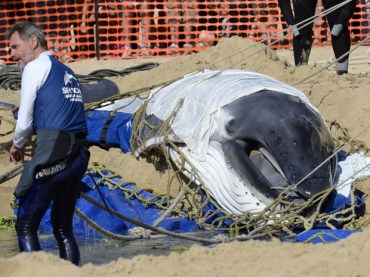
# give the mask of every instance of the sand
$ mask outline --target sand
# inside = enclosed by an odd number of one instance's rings
[[[336,243],[313,245],[295,244],[274,240],[270,242],[255,241],[221,244],[212,249],[198,246],[194,246],[182,253],[174,252],[167,256],[140,255],[130,259],[121,259],[102,266],[87,264],[79,268],[49,253],[43,252],[29,254],[23,253],[10,257],[0,258],[0,276],[70,276],[153,276],[300,276],[370,276],[370,264],[367,259],[370,255],[370,227],[364,227],[363,231]],[[293,55],[291,50],[263,50],[252,56],[250,55],[263,47],[260,43],[254,47],[252,42],[238,38],[221,39],[218,45],[194,55],[175,58],[164,58],[100,61],[94,60],[71,63],[69,65],[77,74],[87,74],[98,69],[113,69],[118,70],[148,62],[159,62],[160,66],[150,71],[138,72],[120,78],[112,77],[122,93],[166,82],[203,68],[222,69],[230,67],[251,70],[268,75],[302,90],[328,121],[337,122],[342,128],[346,128],[352,137],[369,125],[370,111],[370,58],[365,55],[369,47],[360,47],[351,54],[349,75],[337,76],[331,68],[319,72],[324,61],[330,60],[334,55],[330,46],[313,48],[309,65],[296,68],[292,65]],[[165,191],[167,176],[165,171],[161,171],[144,158],[137,160],[130,155],[124,155],[117,148],[106,151],[93,147],[90,162],[100,162],[126,179],[133,181],[143,188],[148,188],[160,193]],[[0,217],[11,215],[11,210],[8,203],[19,176],[0,185]],[[14,167],[9,162],[9,149],[12,138],[11,134],[0,138],[0,163],[1,173]],[[0,90],[0,101],[19,104],[19,92]],[[357,139],[370,146],[370,131],[365,131]],[[364,191],[368,191],[370,183],[366,178],[356,185]],[[2,134],[11,129],[12,125],[2,120],[0,128]],[[11,119],[10,111],[0,110],[0,116]],[[342,132],[333,127],[332,132],[336,138]],[[313,77],[305,79],[315,73]]]

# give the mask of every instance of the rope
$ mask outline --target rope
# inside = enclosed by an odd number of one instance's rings
[[[204,71],[204,69],[208,68],[218,63],[228,59],[238,54],[251,48],[259,45],[264,42],[268,41],[268,40],[277,36],[283,34],[283,38],[293,34],[293,31],[287,31],[292,28],[290,27],[287,28],[252,45],[234,53],[226,57],[212,63],[192,73],[193,74]],[[299,30],[313,23],[316,19],[324,17],[328,14],[337,9],[352,1],[353,0],[346,0],[336,5],[331,8],[321,12],[291,27],[295,27]],[[224,71],[232,68],[236,65],[244,61],[254,55],[277,43],[279,41],[277,40],[265,45],[259,49],[250,54],[227,67],[221,70],[213,75],[208,77],[207,79],[212,78],[220,74]],[[358,46],[353,50],[348,52],[343,55],[328,66],[314,73],[296,84],[295,85],[299,84],[317,74],[329,67],[337,61],[344,57],[359,47]],[[369,37],[361,41],[359,45],[361,45],[370,38]]]
[[[323,17],[335,10],[339,8],[352,1],[353,0],[347,0],[334,6],[331,8],[321,12],[291,27],[297,27],[298,31],[299,30],[309,25],[315,21],[315,19]],[[277,40],[270,43],[246,57],[226,68],[224,70],[231,68],[232,68],[237,64],[241,63],[241,62],[254,55],[268,47],[278,42]],[[284,30],[266,38],[260,42],[265,42],[274,37],[281,34],[284,34],[290,27]],[[293,32],[293,31],[288,32],[287,34],[283,36],[284,38],[294,33]],[[243,51],[243,50],[238,52],[238,53]]]
[[[324,235],[329,236],[337,240],[338,241],[341,239],[337,237],[330,233],[326,232],[319,232],[321,233],[317,233],[313,235],[305,241],[304,240],[303,244],[307,244],[311,242],[316,238],[318,238],[325,244],[327,243],[325,239],[324,240]]]
[[[311,217],[307,218],[300,216],[304,210],[313,205],[317,206],[317,211],[319,211],[325,200],[334,188],[332,187],[302,204],[291,203],[285,200],[286,197],[280,197],[272,204],[263,211],[259,213],[250,213],[243,215],[230,215],[218,207],[216,202],[217,212],[206,215],[202,215],[202,209],[206,202],[200,203],[198,198],[199,207],[196,205],[194,213],[196,222],[200,226],[207,227],[213,230],[226,230],[230,232],[239,232],[239,230],[244,229],[248,231],[250,235],[264,235],[266,236],[279,235],[279,232],[274,232],[275,229],[283,230],[293,237],[292,232],[289,232],[288,228],[296,226],[303,226],[307,229],[312,229],[315,222],[325,221],[329,227],[334,228],[329,222],[335,220],[338,222],[346,222],[354,219],[355,213],[353,209],[347,209],[330,216],[317,212],[313,213]],[[182,187],[193,196],[194,203],[198,203],[194,196],[199,192],[199,188],[203,188],[207,198],[207,202],[212,202],[212,198],[209,195],[197,171],[189,161],[182,155],[181,151],[177,146],[167,139],[167,122],[160,126],[153,126],[156,131],[160,129],[165,133],[160,135],[166,137],[160,145],[170,167],[176,174],[184,172],[184,164],[187,163],[191,169],[190,173],[187,177],[191,180],[199,180],[200,185],[191,193],[189,182],[186,187]],[[182,156],[182,162],[174,162],[179,169],[173,169],[165,147],[169,146]],[[140,129],[145,123],[145,117],[139,118],[135,116],[136,127],[134,125],[134,130]],[[209,224],[205,224],[205,221],[218,212],[222,212],[224,216],[219,217]],[[226,228],[221,227],[224,221],[231,219],[235,222]],[[135,135],[137,131],[133,131],[133,140],[136,141]],[[351,199],[354,206],[354,198],[352,194]],[[279,210],[279,206],[286,207]],[[295,190],[293,186],[288,189]],[[146,145],[144,140],[141,145]],[[177,112],[175,108],[173,115]],[[141,117],[145,113],[140,114]],[[171,120],[171,115],[168,120]]]
[[[170,214],[174,209],[179,202],[185,194],[185,191],[183,190],[182,189],[173,201],[169,208],[163,213],[161,217],[156,220],[156,222],[152,225],[155,227],[159,226]]]
[[[93,221],[88,217],[80,210],[76,207],[75,210],[75,214],[81,218],[88,223],[89,227],[90,226],[102,234],[110,238],[118,240],[129,241],[134,240],[140,238],[140,236],[136,236],[132,235],[130,236],[118,235],[107,230],[101,227],[96,223]]]
[[[365,63],[369,63],[370,61],[370,57],[366,55],[361,55],[363,56],[359,56],[349,57],[349,61],[351,65],[351,62],[356,62],[357,60],[361,60],[361,62]],[[334,58],[330,58],[329,60],[325,60],[309,62],[309,65],[316,66],[314,65],[323,64],[327,64],[334,60]],[[369,59],[368,60],[368,61],[365,60]]]
[[[0,175],[0,184],[1,184],[11,179],[21,173],[23,169],[23,165],[24,164],[20,163],[14,166],[10,169],[6,171],[1,174]]]
[[[77,79],[82,83],[96,82],[105,77],[122,77],[130,74],[134,72],[150,70],[159,66],[159,63],[153,62],[147,62],[149,63],[144,63],[140,65],[127,68],[120,71],[105,69],[97,70],[92,72],[87,75],[76,74]],[[18,67],[12,66],[0,66],[0,89],[13,90],[21,90],[21,73]]]
[[[111,213],[115,216],[125,221],[127,221],[138,226],[143,228],[148,229],[156,233],[167,235],[178,238],[190,240],[199,242],[208,243],[216,243],[217,241],[212,239],[198,238],[193,237],[176,233],[168,231],[162,228],[154,227],[150,225],[134,219],[128,217],[114,210],[110,209],[110,213]],[[92,198],[83,193],[81,193],[81,197],[87,201],[103,210],[108,212],[107,208],[103,205],[99,203]]]
[[[0,67],[0,89],[15,90],[20,90],[21,82],[21,74],[19,68],[18,68],[14,66],[6,66],[4,65]]]
[[[368,40],[370,39],[370,36],[363,40],[358,44],[351,50],[347,52],[341,56],[339,58],[335,59],[326,66],[310,75],[307,77],[294,84],[293,86],[296,86],[300,84],[314,76],[319,73],[333,65],[338,61],[345,57],[354,51],[358,48]]]
[[[0,117],[0,124],[1,126],[1,122],[4,121],[12,125],[13,125],[12,129],[4,133],[0,133],[0,137],[3,137],[8,135],[14,132],[15,128],[15,124],[14,120],[7,119],[1,116]],[[8,108],[4,108],[8,110],[10,109]]]
[[[283,35],[283,39],[284,38],[293,34],[293,31],[289,31],[290,27],[287,28],[282,30],[283,31],[278,32],[273,35],[266,38],[252,45],[232,54],[226,57],[216,61],[210,64],[211,65],[204,66],[202,70],[198,70],[198,72],[210,67],[218,63],[228,59],[238,54],[262,43],[266,42],[271,39],[279,35]],[[336,5],[331,8],[321,12],[291,27],[295,27],[299,30],[309,25],[314,22],[317,18],[321,18],[326,16],[326,15],[339,8],[352,1],[353,0],[346,0]],[[242,62],[252,56],[277,43],[279,41],[277,40],[265,45],[258,50],[249,55],[226,68],[222,69],[225,70],[232,68],[236,65]]]
[[[107,77],[122,77],[130,74],[135,72],[142,71],[150,70],[159,66],[159,63],[153,62],[147,62],[149,63],[144,63],[140,65],[127,68],[123,69],[124,70],[119,71],[108,69],[97,70],[92,72],[87,75],[82,75],[76,74],[77,79],[82,83],[88,83],[94,81],[98,81],[102,78]]]
[[[256,235],[252,234],[232,237],[230,238],[224,235],[220,234],[216,235],[211,239],[202,238],[193,236],[185,235],[173,232],[168,231],[162,228],[158,228],[128,217],[111,209],[109,210],[103,205],[99,203],[85,194],[81,192],[81,197],[87,201],[105,211],[109,212],[115,216],[123,220],[131,223],[143,228],[148,229],[156,233],[182,239],[203,243],[217,243],[228,242],[236,240],[242,241],[264,237],[267,235],[261,234]],[[142,238],[140,235],[135,235],[135,233],[139,234],[141,233],[136,231],[135,227],[130,236],[117,235],[104,229],[99,226],[80,211],[81,210],[76,209],[76,214],[85,220],[92,227],[103,234],[111,238],[121,240],[131,240],[139,238]],[[275,230],[271,233],[276,233],[280,231]],[[151,236],[147,236],[143,238],[151,238]]]
[[[327,162],[333,157],[341,150],[351,143],[359,136],[364,132],[370,127],[370,123],[369,125],[365,126],[357,135],[352,138],[346,143],[339,148],[331,155],[319,165],[313,170],[303,178],[296,184],[291,188],[295,189],[311,175],[323,165]],[[357,175],[360,172],[356,172]],[[361,172],[363,170],[362,168]]]

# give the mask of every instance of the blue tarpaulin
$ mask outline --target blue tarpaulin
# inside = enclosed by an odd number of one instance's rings
[[[150,204],[146,206],[139,199],[133,196],[128,199],[120,188],[112,190],[107,186],[102,185],[98,186],[109,208],[131,218],[142,222],[151,225],[159,218],[164,211],[158,208],[154,203],[156,201],[166,204],[165,200],[150,193],[139,189],[133,184],[126,183],[120,187],[129,191],[138,191],[137,195],[141,198],[150,200]],[[116,234],[123,235],[128,235],[128,230],[138,226],[111,215],[107,212],[95,206],[81,197],[77,202],[77,208],[102,228]],[[325,223],[314,225],[314,230],[305,231],[300,229],[292,230],[298,234],[294,241],[303,242],[310,238],[315,234],[320,233],[324,233],[323,237],[326,242],[330,242],[347,237],[355,231],[345,230],[340,229],[334,230],[329,229]],[[188,232],[193,232],[201,230],[194,221],[185,216],[173,216],[167,219],[159,226],[167,230],[181,233]],[[102,177],[96,173],[91,175],[87,174],[82,181],[82,192],[91,198],[102,204],[104,204],[98,192],[94,187],[93,177],[97,183]],[[336,212],[348,207],[350,204],[350,199],[339,194],[334,193],[324,208],[328,214]],[[83,219],[75,216],[74,221],[74,231],[77,236],[96,237],[98,235],[91,228],[87,228],[87,226]],[[52,228],[50,220],[50,208],[45,215],[41,223],[41,229],[47,232],[51,232]],[[117,183],[124,183],[124,181],[118,177],[113,177],[111,173],[107,170],[103,170],[101,173],[107,176],[112,176],[111,180]],[[365,208],[361,195],[356,195],[358,213]],[[211,210],[215,208],[210,204],[205,207],[204,211]],[[315,243],[323,241],[319,238],[315,238],[312,242]],[[229,223],[233,223],[230,219]],[[331,223],[336,224],[336,222]]]

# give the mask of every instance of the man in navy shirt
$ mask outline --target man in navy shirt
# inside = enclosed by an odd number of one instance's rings
[[[53,232],[59,247],[60,257],[69,260],[76,265],[80,265],[80,255],[77,243],[73,235],[72,222],[76,201],[79,195],[80,187],[80,182],[86,171],[89,158],[89,152],[86,146],[87,129],[83,101],[79,82],[72,70],[59,61],[48,51],[47,43],[41,28],[32,23],[25,21],[17,21],[6,33],[11,51],[10,56],[22,70],[21,99],[19,113],[12,146],[10,150],[10,158],[13,163],[24,162],[24,147],[32,134],[36,134],[36,146],[34,154],[31,160],[25,163],[21,178],[13,194],[20,200],[16,224],[16,230],[18,237],[20,250],[29,252],[41,250],[37,234],[41,220],[52,201],[51,217]]]

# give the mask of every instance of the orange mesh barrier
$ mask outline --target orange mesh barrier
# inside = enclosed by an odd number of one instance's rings
[[[262,41],[268,37],[280,32],[287,27],[282,17],[276,0],[165,0],[145,0],[101,1],[88,0],[62,1],[2,0],[0,4],[0,58],[8,63],[12,63],[9,57],[6,41],[4,35],[6,30],[17,20],[29,20],[41,26],[47,36],[48,44],[53,53],[64,61],[88,59],[96,57],[101,59],[118,58],[141,58],[157,56],[175,56],[184,55],[199,51],[216,44],[219,39],[223,37],[238,36],[249,40]],[[353,44],[366,37],[370,27],[370,0],[361,0],[349,25],[352,34]],[[314,45],[320,45],[330,42],[330,32],[325,19],[317,19],[314,24]],[[278,42],[271,48],[291,48],[291,36],[286,37],[282,34],[265,42],[270,43],[273,39]],[[321,1],[319,1],[316,12],[322,11]]]

